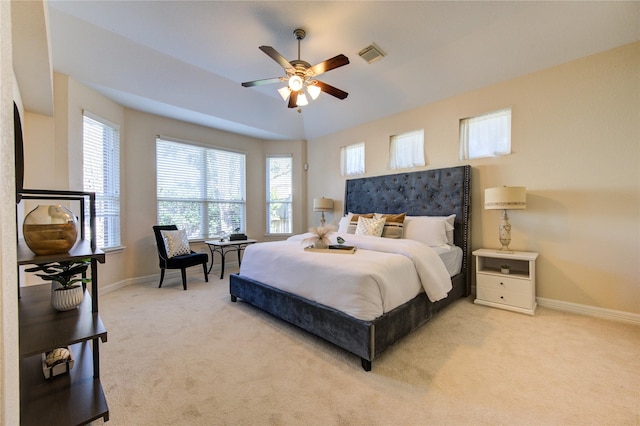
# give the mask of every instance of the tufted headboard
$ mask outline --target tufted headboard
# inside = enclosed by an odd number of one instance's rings
[[[465,278],[468,292],[470,292],[471,265],[470,258],[471,253],[470,228],[471,211],[470,186],[471,167],[467,165],[447,168],[352,179],[347,180],[345,187],[344,213],[401,213],[406,212],[408,216],[445,216],[456,213],[454,228],[454,243],[463,249],[462,271],[467,273]]]

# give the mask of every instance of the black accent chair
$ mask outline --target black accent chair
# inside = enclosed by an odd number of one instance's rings
[[[159,265],[161,269],[161,274],[159,288],[161,288],[163,281],[166,269],[181,269],[182,281],[184,290],[187,290],[186,268],[202,264],[204,273],[205,281],[208,282],[208,276],[207,267],[208,255],[205,253],[198,253],[191,251],[191,254],[177,256],[170,258],[168,257],[163,237],[161,233],[162,230],[177,230],[177,225],[158,225],[153,226],[159,258]]]

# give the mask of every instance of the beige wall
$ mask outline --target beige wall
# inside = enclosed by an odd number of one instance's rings
[[[339,147],[362,141],[366,144],[366,176],[392,173],[386,166],[389,134],[424,128],[428,169],[467,164],[472,165],[472,248],[498,247],[497,234],[499,212],[482,210],[483,188],[505,185],[521,185],[527,188],[527,210],[510,212],[513,249],[539,252],[537,297],[640,314],[640,42],[616,49],[448,99],[308,142],[309,173],[308,198],[323,195],[336,200],[333,223],[340,219],[345,180],[339,175]],[[463,162],[458,160],[458,119],[504,108],[512,107],[512,155]],[[314,214],[309,212],[309,221],[318,221]]]
[[[4,201],[0,206],[0,379],[0,425],[11,425],[19,423],[19,390],[18,321],[17,288],[15,235],[16,229],[15,196],[13,108],[13,100],[22,110],[22,104],[13,69],[12,52],[12,24],[10,3],[2,1],[0,5],[0,182],[0,197]]]
[[[294,231],[299,232],[305,229],[304,193],[305,183],[302,165],[305,160],[305,141],[264,141],[152,115],[124,108],[87,87],[62,74],[54,74],[55,116],[51,117],[27,112],[25,123],[25,184],[28,188],[82,190],[82,114],[85,110],[120,126],[121,148],[121,225],[123,250],[107,252],[105,264],[99,264],[99,285],[103,287],[158,274],[157,256],[151,227],[156,224],[155,143],[157,134],[222,148],[233,149],[247,154],[247,235],[260,240],[265,240],[265,157],[267,153],[292,154],[294,161],[294,178],[296,189],[294,208]],[[191,246],[196,251],[205,250],[206,246],[196,243]],[[37,278],[26,276],[26,283],[39,283]],[[24,209],[30,212],[31,205]]]
[[[229,133],[155,116],[132,110],[126,110],[126,131],[123,137],[124,164],[126,179],[124,187],[126,191],[127,206],[122,215],[127,218],[127,229],[126,233],[127,259],[126,275],[131,278],[145,276],[158,273],[157,256],[151,227],[156,223],[155,145],[156,135],[160,135],[239,151],[247,154],[246,160],[247,180],[247,235],[258,240],[265,240],[265,156],[267,152],[293,154],[295,179],[299,183],[301,176],[299,164],[304,160],[304,145],[301,141],[287,142],[268,142],[253,138]],[[294,216],[304,221],[301,201],[294,206]],[[192,248],[197,251],[205,249],[202,244],[193,244]]]

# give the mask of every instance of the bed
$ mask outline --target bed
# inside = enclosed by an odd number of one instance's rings
[[[373,319],[362,320],[331,307],[266,284],[258,280],[243,276],[242,272],[230,275],[230,294],[232,303],[241,299],[281,319],[291,323],[360,357],[362,367],[367,371],[371,370],[373,360],[394,343],[425,323],[443,308],[459,298],[468,296],[471,290],[470,235],[470,165],[447,168],[346,180],[345,188],[344,212],[366,213],[375,212],[392,214],[406,212],[407,216],[446,216],[455,214],[453,236],[454,244],[460,248],[462,255],[460,272],[451,277],[451,289],[444,299],[432,303],[423,291],[412,299]],[[333,253],[324,256],[340,256]]]

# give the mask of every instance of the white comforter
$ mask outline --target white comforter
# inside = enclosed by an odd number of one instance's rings
[[[240,271],[241,275],[333,308],[363,320],[372,320],[413,298],[423,289],[432,302],[445,298],[452,287],[449,273],[437,253],[427,245],[411,240],[349,235],[345,244],[358,247],[354,254],[344,254],[305,252],[302,241],[311,234],[300,234],[283,241],[253,244],[245,249]],[[332,233],[331,243],[336,244],[337,233]]]

